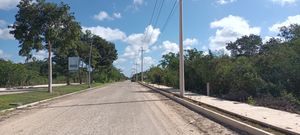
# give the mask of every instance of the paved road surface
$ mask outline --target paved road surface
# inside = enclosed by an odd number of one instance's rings
[[[126,81],[126,82],[115,83],[105,87],[60,99],[46,103],[24,110],[19,110],[5,116],[0,117],[0,135],[67,135],[74,134],[83,135],[87,134],[100,135],[142,135],[146,134],[157,135],[161,134],[164,135],[170,134],[171,135],[196,134],[235,134],[233,132],[220,125],[205,118],[158,94],[148,89],[137,84]],[[201,126],[198,125],[199,121]]]

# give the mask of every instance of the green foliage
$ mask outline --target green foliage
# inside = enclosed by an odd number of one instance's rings
[[[113,66],[109,66],[111,67],[104,67],[100,68],[97,70],[93,72],[93,80],[97,82],[103,83],[107,82],[111,82],[125,80],[126,78],[124,74],[122,74],[120,70]]]
[[[75,20],[74,13],[70,12],[70,7],[62,2],[58,4],[51,2],[47,2],[44,0],[21,0],[17,6],[19,10],[15,16],[15,21],[12,26],[9,26],[11,29],[10,33],[19,41],[20,47],[19,55],[26,57],[26,63],[22,64],[16,64],[2,60],[0,62],[0,73],[1,77],[0,82],[0,86],[10,87],[15,86],[41,84],[45,84],[47,79],[48,71],[47,63],[43,61],[36,61],[36,58],[32,57],[33,51],[48,50],[54,54],[53,61],[53,83],[65,83],[70,84],[70,81],[82,83],[86,76],[86,70],[82,65],[78,72],[74,73],[68,72],[68,57],[72,57],[79,56],[86,66],[88,62],[90,52],[90,48],[92,48],[91,64],[94,70],[94,78],[99,82],[108,82],[121,80],[127,78],[121,73],[122,72],[111,65],[117,58],[118,54],[114,44],[105,40],[98,36],[92,35],[90,31],[82,32],[80,24]]]
[[[228,43],[226,48],[231,51],[231,56],[224,55],[215,55],[210,50],[208,54],[204,54],[204,53],[195,49],[186,51],[185,60],[185,83],[186,89],[199,93],[204,94],[206,93],[206,83],[210,82],[211,95],[227,99],[247,102],[251,104],[265,105],[276,108],[281,105],[287,105],[290,111],[300,107],[299,101],[300,97],[300,27],[299,25],[291,25],[291,26],[281,28],[281,34],[278,35],[285,39],[284,40],[272,38],[267,42],[263,44],[261,38],[255,35],[244,36],[233,42]],[[178,69],[179,63],[178,58],[178,54],[171,53],[163,56],[161,61],[160,66],[150,68],[146,73],[147,81],[154,83],[161,83],[178,88]],[[271,102],[274,98],[275,102]],[[263,102],[270,102],[267,104]]]
[[[262,44],[262,38],[261,40],[260,36],[250,34],[252,35],[248,36],[244,36],[238,39],[235,42],[231,42],[227,44],[226,49],[230,50],[233,57],[242,56],[252,56],[256,54],[257,54],[259,49]]]
[[[248,97],[246,102],[251,105],[255,105],[256,103],[256,102],[251,95],[250,97]]]
[[[48,48],[48,46],[52,44],[55,52],[57,48],[61,47],[66,49],[67,48],[73,48],[74,43],[79,39],[81,30],[80,24],[76,22],[72,12],[70,14],[70,7],[64,3],[58,4],[45,2],[45,0],[38,0],[34,2],[31,0],[21,0],[17,7],[20,8],[18,12],[15,16],[16,21],[14,23],[10,28],[13,29],[9,32],[19,41],[21,49],[20,48],[19,54],[22,56],[26,56],[28,61],[32,56],[32,51],[34,50],[39,51]]]

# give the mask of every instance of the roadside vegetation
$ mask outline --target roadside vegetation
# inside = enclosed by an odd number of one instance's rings
[[[51,52],[53,55],[52,59],[53,63],[53,83],[65,83],[69,84],[72,82],[82,83],[87,82],[87,70],[91,51],[91,67],[93,70],[92,77],[92,81],[102,83],[127,79],[120,70],[113,66],[113,62],[118,58],[117,50],[115,48],[115,44],[93,34],[89,31],[83,31],[80,23],[76,21],[73,12],[70,12],[70,8],[67,4],[63,3],[58,4],[44,1],[46,0],[21,0],[17,7],[19,9],[15,17],[15,22],[9,27],[11,31],[10,32],[19,43],[19,55],[26,58],[25,63],[14,63],[11,61],[0,59],[0,87],[11,87],[29,85],[44,84],[48,84],[49,66],[49,59],[37,60],[36,55],[37,52]],[[80,69],[75,72],[70,72],[68,69],[68,57],[79,57],[81,60]]]
[[[54,90],[53,93],[49,93],[46,88],[44,89],[40,89],[32,92],[20,93],[16,94],[0,95],[0,111],[3,110],[31,103],[47,99],[63,95],[74,92],[86,89],[87,87],[86,83],[81,85],[73,85],[65,86],[53,87]],[[91,86],[93,87],[99,87],[105,85],[101,83],[96,83]]]
[[[206,84],[210,82],[210,94],[216,97],[231,100],[244,102],[255,105],[260,105],[292,112],[300,113],[300,25],[292,25],[288,27],[282,27],[278,38],[272,38],[264,44],[260,36],[254,35],[243,36],[235,41],[227,44],[226,49],[230,51],[230,55],[224,53],[208,51],[208,54],[194,49],[185,51],[185,81],[186,89],[201,94],[206,94]],[[179,86],[179,61],[178,54],[170,53],[163,56],[159,66],[154,66],[145,72],[145,80],[152,83],[161,84],[178,88]],[[135,75],[131,78],[134,79]]]

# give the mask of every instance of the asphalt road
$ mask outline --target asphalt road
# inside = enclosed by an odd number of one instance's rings
[[[68,135],[72,134],[84,135],[88,134],[95,135],[159,135],[177,135],[218,134],[235,134],[234,132],[197,114],[174,102],[138,84],[127,81],[125,82],[115,83],[102,88],[85,92],[49,102],[30,108],[23,110],[18,110],[9,114],[0,117],[0,135]]]

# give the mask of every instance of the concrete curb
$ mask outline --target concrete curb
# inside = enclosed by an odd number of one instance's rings
[[[27,104],[19,106],[12,108],[7,109],[0,111],[0,114],[11,111],[18,109],[21,109],[33,106],[39,104],[53,100],[69,96],[82,93],[88,91],[93,90],[99,88],[105,87],[108,84],[103,84],[105,85],[95,87],[82,90],[81,90],[74,92],[59,96],[43,100],[34,102],[32,103]]]
[[[185,106],[198,113],[203,114],[220,122],[228,125],[245,132],[256,135],[273,135],[273,134],[258,128],[252,126],[245,123],[241,122],[229,117],[216,112],[200,106],[196,104],[178,97],[171,93],[166,92],[158,89],[154,87],[143,83],[138,83],[153,90]]]

